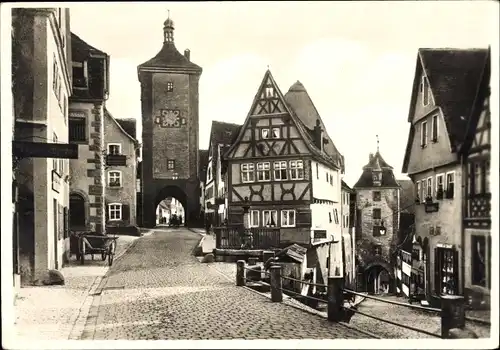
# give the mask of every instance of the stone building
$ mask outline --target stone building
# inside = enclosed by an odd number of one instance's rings
[[[200,191],[200,213],[198,223],[197,221],[196,226],[201,227],[206,227],[205,206],[205,189],[206,175],[208,163],[208,156],[209,150],[199,150],[199,169]]]
[[[69,142],[78,145],[78,159],[70,159],[70,175],[69,179],[70,187],[70,217],[69,222],[70,230],[74,232],[87,231],[102,233],[105,228],[104,185],[105,181],[104,164],[105,143],[104,138],[104,106],[109,94],[109,56],[105,53],[88,44],[72,32],[72,57],[73,93],[69,101],[69,120],[68,124],[69,136]]]
[[[139,144],[135,138],[136,130],[135,120],[123,119],[115,119],[107,109],[104,109],[104,128],[105,152],[105,187],[106,229],[111,232],[120,228],[134,226],[136,225],[137,175],[137,160]]]
[[[301,82],[296,82],[283,97],[269,69],[265,74],[246,119],[235,141],[224,155],[224,159],[227,163],[228,220],[230,225],[242,225],[245,208],[248,207],[248,223],[256,236],[279,237],[273,244],[285,245],[296,243],[308,248],[307,265],[316,271],[315,281],[326,281],[327,274],[342,275],[341,222],[341,176],[343,169],[344,160],[327,134],[324,125],[307,92]]]
[[[486,61],[487,49],[418,49],[408,120],[410,127],[402,172],[407,173],[414,183],[419,205],[415,206],[415,230],[416,240],[421,248],[421,254],[416,258],[422,261],[425,272],[424,290],[428,301],[438,303],[440,294],[462,294],[464,290],[464,246],[463,235],[464,199],[465,193],[462,185],[466,179],[465,170],[461,163],[461,147],[466,138],[468,125]],[[483,166],[480,171],[486,171],[489,166]]]
[[[71,78],[71,38],[69,22],[70,14],[69,9],[57,8],[14,8],[11,13],[12,17],[12,76],[13,110],[15,122],[13,139],[16,145],[20,142],[53,143],[68,144],[68,100],[72,93]],[[29,284],[43,278],[48,269],[58,269],[62,267],[66,250],[69,245],[67,221],[69,202],[69,160],[61,158],[13,158],[14,185],[17,189],[16,208],[14,215],[14,276],[15,284]]]
[[[164,22],[163,35],[163,46],[156,56],[138,66],[138,76],[141,84],[142,128],[142,154],[141,185],[142,219],[144,227],[155,227],[155,209],[159,202],[168,197],[174,197],[180,201],[184,207],[187,221],[197,220],[200,212],[199,197],[198,141],[199,137],[198,88],[202,68],[190,61],[190,50],[185,50],[183,55],[177,49],[174,43],[174,22],[169,18]]]
[[[398,238],[398,234],[400,215],[400,186],[393,175],[393,169],[382,157],[378,149],[375,154],[370,153],[368,163],[363,167],[363,171],[359,179],[353,188],[356,192],[356,231],[357,235],[356,242],[356,254],[358,273],[358,281],[368,292],[377,294],[393,292],[395,288],[395,267]]]

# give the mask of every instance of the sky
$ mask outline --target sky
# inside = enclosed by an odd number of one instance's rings
[[[418,48],[425,47],[484,48],[498,44],[498,3],[487,1],[442,1],[332,2],[192,2],[130,3],[88,3],[71,5],[71,30],[88,43],[110,55],[110,97],[106,105],[115,117],[133,117],[141,120],[140,87],[137,76],[137,66],[156,55],[163,44],[163,23],[168,16],[168,9],[175,24],[174,38],[177,48],[182,54],[187,47],[191,52],[191,60],[203,68],[199,89],[200,135],[200,148],[207,149],[212,120],[243,124],[268,65],[283,95],[297,79],[305,86],[324,122],[328,133],[345,159],[346,167],[344,179],[350,187],[357,181],[370,153],[376,151],[376,135],[380,135],[380,153],[393,168],[397,178],[406,178],[401,169],[409,130],[408,113]]]

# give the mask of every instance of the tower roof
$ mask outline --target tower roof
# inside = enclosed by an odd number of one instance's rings
[[[166,68],[175,69],[183,71],[189,71],[201,74],[202,68],[189,60],[190,59],[178,51],[173,40],[174,24],[173,20],[169,16],[164,23],[164,41],[161,50],[152,58],[138,66],[138,71],[157,68]]]
[[[356,183],[353,188],[355,189],[360,188],[369,188],[374,187],[381,188],[388,187],[392,188],[400,186],[396,180],[393,172],[393,168],[384,160],[379,151],[374,154],[370,153],[369,158],[369,163],[363,167],[363,171],[360,177]],[[375,169],[376,172],[378,170],[382,172],[382,180],[380,186],[374,186],[372,173]]]

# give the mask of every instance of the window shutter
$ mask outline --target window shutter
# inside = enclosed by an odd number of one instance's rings
[[[439,257],[439,249],[435,247],[434,252],[434,279],[435,277],[434,288],[435,294],[439,295],[441,294],[440,290],[441,288],[440,277],[440,273],[441,265]]]
[[[453,249],[453,280],[454,284],[453,287],[454,293],[452,294],[458,295],[459,285],[459,276],[458,263],[459,259],[458,255],[458,251],[457,249]]]
[[[311,225],[311,210],[307,208],[298,208],[296,214],[296,227],[310,227]]]
[[[122,207],[122,220],[125,221],[129,221],[130,217],[130,208],[129,204],[123,204]]]
[[[109,217],[109,204],[106,204],[105,207],[105,219],[106,223],[108,222],[110,218]]]
[[[69,236],[68,233],[69,227],[69,223],[68,208],[66,207],[64,207],[63,212],[63,218],[64,222],[63,226],[64,234],[64,238],[66,238]]]

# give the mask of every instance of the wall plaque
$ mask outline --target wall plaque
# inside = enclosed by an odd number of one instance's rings
[[[180,110],[174,109],[160,109],[158,117],[156,115],[154,122],[158,125],[163,128],[180,128],[186,125],[186,118],[180,114]]]

